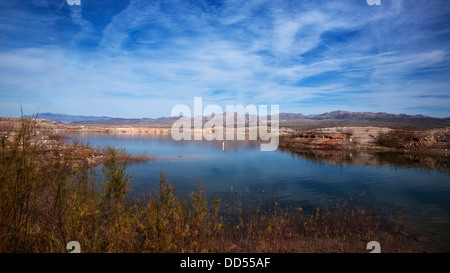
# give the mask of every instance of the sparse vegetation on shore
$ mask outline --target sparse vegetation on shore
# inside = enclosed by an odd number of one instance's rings
[[[326,203],[321,207],[311,211],[298,207],[281,207],[276,204],[268,208],[258,206],[246,207],[240,198],[232,195],[226,204],[218,197],[208,198],[204,187],[200,183],[197,190],[191,194],[178,193],[162,173],[159,182],[159,191],[139,199],[130,199],[126,193],[133,176],[126,171],[128,159],[124,152],[111,147],[105,148],[106,160],[102,170],[103,180],[100,188],[91,168],[73,168],[74,158],[69,151],[62,151],[60,160],[41,161],[42,143],[36,142],[32,119],[23,119],[12,140],[6,141],[3,135],[0,151],[0,252],[65,252],[68,241],[79,241],[83,252],[367,252],[365,247],[368,241],[377,240],[383,245],[383,252],[419,251],[400,234],[403,228],[400,219],[387,212],[370,210],[351,202]]]

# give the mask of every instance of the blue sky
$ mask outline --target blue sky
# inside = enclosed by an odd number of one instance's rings
[[[81,6],[68,6],[65,0],[0,0],[0,116],[19,116],[21,104],[25,113],[47,112],[82,115],[104,115],[116,117],[151,117],[170,116],[171,108],[177,104],[186,104],[193,107],[193,96],[203,96],[203,104],[219,104],[224,110],[226,104],[279,104],[281,112],[316,114],[336,110],[422,114],[440,117],[450,117],[450,0],[381,0],[381,6],[369,6],[365,0],[247,0],[243,1],[171,0],[81,0]]]

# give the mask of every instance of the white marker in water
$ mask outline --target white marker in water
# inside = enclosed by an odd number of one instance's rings
[[[223,143],[222,148],[224,151],[224,142],[223,141],[222,145]]]

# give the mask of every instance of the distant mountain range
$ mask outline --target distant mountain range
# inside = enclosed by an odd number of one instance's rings
[[[279,119],[281,124],[295,125],[303,122],[309,124],[314,121],[321,124],[326,125],[340,124],[359,125],[365,124],[370,125],[371,123],[383,125],[384,123],[417,126],[450,126],[450,117],[444,118],[438,118],[420,115],[392,114],[381,112],[376,113],[372,112],[358,112],[336,111],[314,115],[307,115],[292,113],[279,113]],[[116,118],[105,116],[77,116],[61,114],[43,113],[38,115],[39,118],[66,124],[107,124],[111,125],[118,124],[170,124],[179,119],[179,117],[144,118],[140,119],[134,118],[130,119],[124,118]],[[211,117],[204,117],[202,121],[207,121]],[[246,115],[246,121],[247,123],[250,115]],[[238,116],[234,113],[235,121]],[[222,117],[225,119],[225,112]]]
[[[89,116],[75,115],[57,114],[46,112],[48,113],[39,113],[37,118],[53,121],[60,123],[66,124],[73,123],[81,123],[85,122],[89,123],[98,120],[107,120],[112,119],[112,117],[102,116]],[[30,118],[30,115],[25,116]]]
[[[306,116],[301,114],[280,113],[280,120],[301,119],[321,120],[332,119],[378,119],[397,118],[426,119],[441,119],[437,118],[419,115],[393,114],[382,112],[375,113],[373,112],[359,112],[337,111],[330,112],[316,115],[310,115]]]

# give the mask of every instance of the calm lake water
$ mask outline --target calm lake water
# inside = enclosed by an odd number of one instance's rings
[[[428,226],[435,227],[448,231],[450,222],[450,173],[445,171],[428,170],[413,162],[409,163],[402,160],[397,160],[396,155],[357,153],[348,153],[344,155],[338,152],[326,155],[306,153],[293,153],[282,149],[272,152],[261,152],[259,143],[254,141],[227,141],[223,142],[195,141],[173,141],[170,135],[105,135],[87,134],[75,136],[93,147],[109,145],[125,148],[129,153],[159,156],[160,160],[137,164],[132,164],[129,168],[130,172],[135,174],[135,179],[131,184],[134,193],[146,193],[158,188],[159,172],[165,172],[169,181],[175,183],[186,191],[195,190],[197,177],[206,188],[209,196],[216,195],[229,196],[231,191],[238,191],[241,195],[245,194],[250,200],[259,200],[266,203],[276,202],[281,205],[286,204],[305,207],[318,205],[324,200],[362,198],[371,205],[389,208],[398,207],[402,209],[406,217]]]

